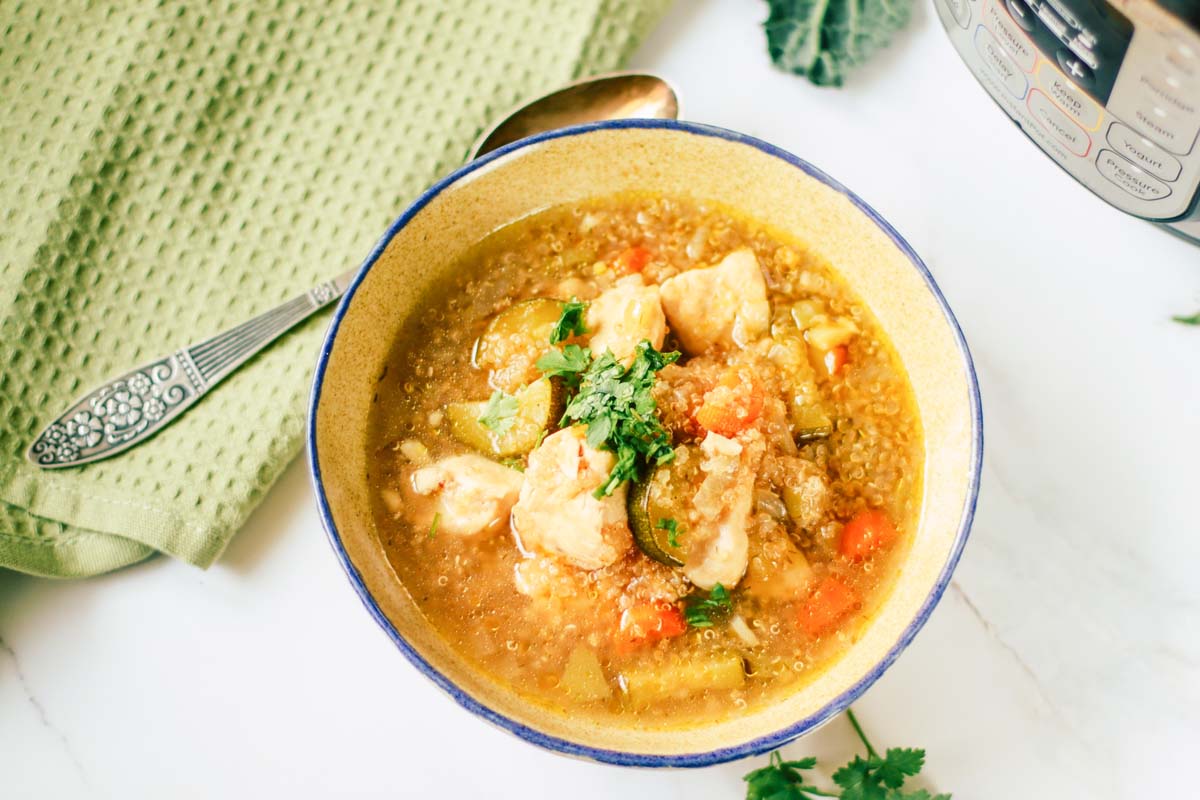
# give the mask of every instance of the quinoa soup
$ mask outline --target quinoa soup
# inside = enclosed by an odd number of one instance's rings
[[[780,698],[810,681],[848,649],[891,590],[920,513],[923,456],[920,423],[905,373],[877,322],[817,253],[718,204],[652,195],[622,195],[545,210],[497,231],[474,248],[398,338],[372,408],[370,472],[376,526],[394,570],[427,619],[455,650],[487,675],[546,707],[643,728],[669,728],[711,722]]]

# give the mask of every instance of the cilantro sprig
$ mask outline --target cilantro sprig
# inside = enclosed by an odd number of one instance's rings
[[[720,583],[716,583],[710,592],[708,598],[694,598],[686,603],[684,611],[685,620],[690,626],[700,628],[712,627],[715,620],[727,615],[732,609],[732,599],[728,590]]]
[[[753,771],[743,776],[747,784],[746,800],[812,800],[819,797],[830,797],[845,800],[951,800],[951,794],[931,795],[926,789],[905,789],[904,784],[908,778],[918,775],[924,766],[925,750],[912,748],[889,748],[882,757],[870,743],[852,710],[847,709],[846,714],[860,740],[866,749],[866,756],[859,755],[834,773],[832,778],[839,790],[833,791],[824,790],[811,783],[803,773],[816,767],[817,761],[814,757],[786,762],[778,751],[771,753],[768,766]]]
[[[561,315],[550,334],[550,344],[558,344],[573,336],[579,336],[588,332],[584,322],[584,314],[588,304],[584,302],[572,301],[563,304]]]
[[[516,397],[497,390],[491,396],[477,421],[482,425],[497,434],[504,435],[515,423],[519,408],[519,404]]]
[[[553,348],[544,353],[535,363],[536,367],[549,377],[557,377],[563,379],[568,386],[573,388],[578,387],[582,375],[592,362],[591,349],[574,344],[567,344],[561,349]]]
[[[679,530],[677,521],[672,518],[660,518],[657,523],[656,528],[667,531],[667,539],[669,546],[676,548],[680,547],[678,536]]]
[[[669,463],[674,457],[670,435],[658,416],[656,403],[652,394],[657,372],[680,357],[679,352],[661,353],[646,339],[637,345],[633,362],[627,368],[609,351],[594,359],[589,349],[569,344],[560,349],[552,349],[538,359],[537,365],[546,375],[561,377],[567,385],[579,388],[567,405],[560,424],[585,424],[587,428],[586,442],[591,448],[608,450],[616,454],[616,461],[609,475],[593,494],[599,498],[611,495],[623,482],[636,478],[644,465]]]
[[[1181,324],[1200,326],[1200,312],[1189,316],[1179,315],[1172,317],[1172,320]]]

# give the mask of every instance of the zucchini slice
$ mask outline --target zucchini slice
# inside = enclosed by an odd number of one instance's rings
[[[831,436],[833,429],[833,423],[817,385],[815,372],[809,358],[808,347],[802,338],[785,334],[777,337],[767,356],[780,367],[786,384],[788,399],[788,414],[794,438],[799,445]]]
[[[561,417],[565,406],[565,389],[557,378],[542,378],[516,392],[517,412],[510,426],[501,432],[491,430],[479,421],[487,406],[486,402],[449,403],[445,410],[452,435],[461,442],[485,454],[500,458],[522,455],[534,449],[545,433],[551,431]]]
[[[797,394],[789,405],[789,416],[795,441],[799,444],[803,444],[828,437],[833,433],[833,421],[821,405],[814,404],[806,400],[804,394]]]
[[[519,387],[536,379],[540,374],[535,365],[538,358],[550,348],[550,336],[561,315],[563,305],[560,301],[547,298],[533,298],[516,303],[504,310],[491,321],[476,343],[473,358],[474,366],[491,371],[493,385],[513,394]]]
[[[653,468],[644,478],[634,482],[627,498],[628,517],[635,542],[646,555],[663,564],[674,567],[683,567],[686,549],[688,509],[698,487],[701,456],[699,447],[689,446],[678,450],[675,461]],[[671,543],[670,521],[674,522],[676,546]]]
[[[716,652],[697,658],[675,658],[663,663],[655,663],[635,667],[622,673],[623,683],[628,699],[632,705],[641,707],[664,701],[683,699],[710,690],[726,690],[740,688],[746,682],[743,657],[735,652]]]

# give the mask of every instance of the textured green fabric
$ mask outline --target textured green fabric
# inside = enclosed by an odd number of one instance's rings
[[[86,577],[164,552],[201,566],[210,565],[301,444],[305,403],[315,350],[327,319],[314,319],[273,346],[154,439],[115,459],[50,473],[27,464],[22,454],[36,432],[80,392],[130,367],[229,326],[359,262],[391,219],[434,179],[456,166],[484,124],[519,100],[576,78],[618,66],[662,12],[668,0],[342,0],[334,2],[81,2],[0,0],[0,482],[0,565],[41,575]]]

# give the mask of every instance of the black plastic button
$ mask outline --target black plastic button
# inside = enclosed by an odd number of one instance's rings
[[[1024,0],[1006,0],[1006,6],[1010,15],[1017,24],[1027,32],[1032,32],[1035,27],[1035,17],[1034,13]]]
[[[1064,48],[1060,48],[1056,54],[1057,61],[1064,74],[1076,85],[1088,89],[1094,85],[1094,74],[1091,68],[1074,53]]]

